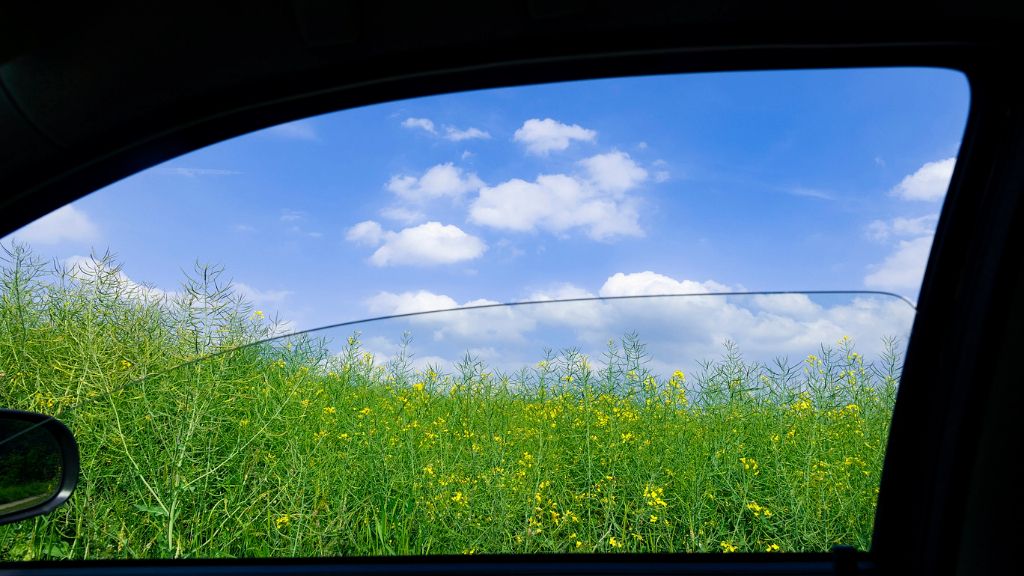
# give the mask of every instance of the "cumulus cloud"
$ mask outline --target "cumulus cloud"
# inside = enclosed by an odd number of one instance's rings
[[[563,174],[541,175],[531,182],[516,178],[491,187],[483,187],[470,207],[469,217],[472,222],[497,229],[525,232],[543,230],[555,233],[564,233],[577,228],[583,229],[588,236],[597,240],[605,240],[620,236],[641,236],[643,232],[640,226],[636,199],[626,193],[646,180],[648,172],[639,166],[625,153],[614,152],[590,157],[580,162],[581,174]]]
[[[635,163],[626,153],[616,151],[608,153],[596,155],[580,161],[590,183],[599,190],[609,192],[618,195],[636,187],[647,179],[647,171]]]
[[[938,214],[930,214],[915,218],[898,217],[888,221],[882,220],[874,220],[867,226],[867,234],[872,240],[883,241],[895,237],[917,236],[934,234],[935,227],[938,219]]]
[[[17,240],[37,245],[53,245],[65,242],[91,242],[99,239],[99,229],[87,214],[75,206],[67,205],[37,220],[15,232],[12,236]]]
[[[729,287],[711,280],[704,282],[689,280],[676,280],[670,277],[649,271],[634,273],[616,273],[607,279],[599,292],[600,296],[605,297],[671,294],[701,294],[728,291]]]
[[[413,201],[421,201],[445,197],[450,198],[459,198],[466,193],[480,188],[486,184],[473,172],[465,173],[451,162],[431,167],[419,177],[404,175],[394,175],[387,184],[386,188],[404,200]]]
[[[372,242],[380,245],[370,258],[370,263],[379,267],[403,265],[422,266],[449,264],[471,260],[480,257],[488,248],[481,239],[466,233],[454,225],[444,225],[436,221],[432,221],[396,232],[390,231],[384,232],[376,222],[368,221],[356,225],[348,231],[347,237],[350,241],[366,244]]]
[[[941,200],[946,195],[955,164],[956,158],[947,158],[942,160],[926,163],[915,172],[907,176],[896,186],[892,189],[890,193],[905,200],[928,201]]]
[[[446,126],[445,131],[444,138],[451,141],[457,142],[474,139],[490,139],[491,135],[487,132],[477,128],[473,127],[462,130],[452,126]]]
[[[584,128],[576,124],[567,125],[550,118],[542,120],[534,118],[526,121],[514,134],[514,140],[524,145],[528,153],[536,155],[546,155],[552,151],[559,151],[567,149],[572,141],[593,142],[597,136],[597,131]]]
[[[864,284],[869,288],[898,292],[909,291],[916,293],[920,289],[933,239],[931,235],[927,235],[909,240],[901,240],[891,254],[872,272],[865,277]]]
[[[877,357],[885,337],[907,337],[915,311],[902,300],[880,296],[832,296],[797,294],[761,295],[695,295],[677,297],[534,304],[478,310],[461,309],[475,304],[491,304],[491,300],[473,300],[461,303],[448,295],[422,291],[399,293],[381,293],[367,301],[372,313],[387,314],[460,308],[454,312],[421,315],[388,328],[396,333],[407,329],[420,340],[419,354],[458,359],[466,350],[493,347],[502,353],[494,358],[498,368],[513,370],[537,362],[545,348],[557,351],[571,346],[599,362],[609,338],[616,338],[635,331],[654,358],[649,367],[666,375],[676,368],[693,369],[698,361],[719,357],[726,341],[735,342],[747,360],[769,361],[781,355],[797,360],[848,335],[856,340],[861,353]],[[608,278],[600,295],[617,295],[663,293],[673,289],[686,294],[727,288],[718,282],[677,279],[652,272],[632,274],[618,273]],[[531,300],[588,297],[591,292],[568,283],[530,294]]]
[[[419,118],[409,117],[402,122],[402,126],[409,129],[421,129],[432,134],[436,134],[435,126],[432,120],[425,118]]]
[[[385,291],[381,292],[367,300],[367,305],[370,312],[374,314],[385,315],[403,314],[459,308],[457,301],[447,295],[437,294],[424,290],[412,292],[394,293]]]
[[[346,234],[346,240],[360,244],[375,246],[379,245],[384,236],[384,232],[380,224],[371,220],[358,223],[350,228]]]
[[[536,327],[536,321],[512,307],[500,307],[472,310],[463,310],[413,317],[409,321],[413,326],[426,327],[435,341],[448,341],[469,342],[476,341],[497,342],[522,341],[523,335]],[[367,305],[371,313],[383,315],[402,314],[497,304],[496,301],[484,299],[471,300],[460,304],[449,296],[421,290],[401,293],[382,292],[369,299]]]
[[[272,127],[266,130],[266,133],[280,138],[285,139],[308,141],[318,141],[319,137],[314,125],[309,120],[301,120]]]

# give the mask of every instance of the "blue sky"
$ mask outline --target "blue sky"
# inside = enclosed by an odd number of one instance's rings
[[[255,303],[301,329],[378,314],[487,302],[570,296],[742,290],[885,289],[916,299],[927,252],[966,121],[970,90],[962,74],[936,69],[877,69],[704,74],[616,79],[480,91],[389,103],[324,115],[247,135],[188,154],[113,184],[14,234],[48,257],[66,260],[109,248],[118,255],[129,278],[172,292],[195,260],[221,264]]]

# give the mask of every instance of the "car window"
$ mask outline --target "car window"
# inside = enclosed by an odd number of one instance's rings
[[[887,433],[918,291],[964,128],[970,92],[962,74],[937,69],[856,69],[679,75],[601,80],[470,92],[376,105],[292,122],[211,146],[134,175],[52,213],[4,239],[0,307],[0,405],[56,415],[71,427],[82,449],[82,481],[70,501],[44,519],[0,527],[0,554],[5,559],[401,555],[572,552],[807,552],[845,545],[869,549]]]

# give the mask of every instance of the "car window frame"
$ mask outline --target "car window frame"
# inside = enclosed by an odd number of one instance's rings
[[[872,550],[864,553],[807,554],[789,553],[780,561],[757,554],[738,554],[732,558],[705,555],[628,557],[629,570],[651,573],[755,569],[759,574],[794,570],[827,573],[840,570],[947,571],[962,545],[968,488],[976,480],[977,432],[982,426],[987,403],[997,393],[998,353],[1002,348],[1018,272],[1013,264],[1020,261],[1021,219],[1017,194],[1024,171],[1014,160],[1022,148],[1021,104],[1002,66],[1006,56],[998,46],[961,42],[938,41],[839,47],[825,45],[729,47],[629,51],[542,58],[402,75],[348,85],[336,79],[334,88],[304,92],[254,105],[231,107],[123,146],[103,157],[50,176],[46,181],[22,188],[2,221],[5,232],[43,213],[126,175],[206,145],[278,123],[366,104],[454,91],[549,81],[667,73],[835,67],[936,66],[962,71],[971,85],[971,103],[964,138],[931,251],[906,359],[883,472]],[[18,568],[44,571],[58,567],[98,571],[145,566],[177,570],[205,566],[215,571],[235,566],[284,571],[352,570],[390,565],[399,574],[414,569],[401,560],[343,559],[215,562],[75,563],[0,564],[0,569]],[[439,557],[415,560],[437,567],[474,566],[478,569],[534,571],[545,567],[572,574],[578,567],[612,571],[626,567],[607,557],[574,556],[569,559],[543,557],[472,559]]]

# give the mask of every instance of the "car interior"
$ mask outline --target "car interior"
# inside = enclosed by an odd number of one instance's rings
[[[970,84],[970,108],[966,129],[925,272],[891,426],[870,551],[838,547],[830,553],[462,556],[94,561],[0,561],[0,574],[322,574],[326,573],[665,574],[963,574],[1011,572],[1018,561],[1012,534],[1022,505],[1013,480],[1021,433],[1016,418],[1023,400],[1016,357],[1024,321],[1022,255],[1024,244],[1024,85],[1019,81],[1021,9],[997,2],[786,2],[782,3],[529,0],[495,3],[407,3],[319,0],[184,2],[70,4],[8,2],[0,11],[0,237],[95,190],[164,161],[235,136],[319,114],[413,97],[560,81],[678,73],[883,67],[936,67],[962,72]],[[78,471],[76,460],[65,463],[65,472]],[[48,510],[71,496],[69,488]],[[58,433],[62,447],[75,441]]]

